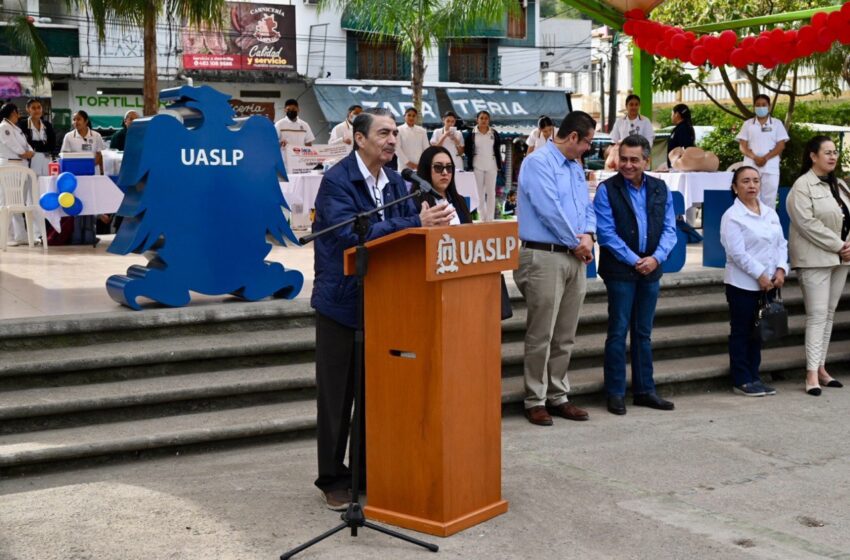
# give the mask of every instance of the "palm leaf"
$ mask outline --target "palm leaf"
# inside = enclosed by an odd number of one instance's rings
[[[37,29],[30,18],[22,13],[11,17],[7,29],[9,40],[14,47],[29,58],[34,85],[39,86],[44,82],[48,69],[49,61],[49,53],[46,45],[38,33]]]

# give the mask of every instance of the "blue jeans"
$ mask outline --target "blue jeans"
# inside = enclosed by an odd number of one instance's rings
[[[630,347],[632,378],[632,394],[655,394],[651,342],[651,336],[656,306],[661,284],[657,280],[653,282],[633,281],[606,281],[608,304],[608,328],[604,356],[604,380],[606,392],[610,396],[624,396],[626,389],[626,334],[630,332]]]
[[[725,284],[726,296],[730,311],[730,331],[729,342],[730,372],[734,386],[739,386],[759,380],[759,370],[761,359],[761,340],[754,332],[760,300],[761,292],[741,289],[731,285]]]

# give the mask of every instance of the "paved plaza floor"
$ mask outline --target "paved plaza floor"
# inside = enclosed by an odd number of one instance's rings
[[[560,419],[550,428],[532,426],[514,411],[506,415],[503,428],[503,495],[510,503],[509,513],[446,539],[433,538],[442,548],[437,556],[368,530],[353,539],[343,532],[298,557],[306,559],[528,559],[532,558],[595,559],[850,559],[850,438],[846,437],[850,389],[827,390],[820,399],[805,395],[799,382],[780,382],[778,396],[752,399],[721,392],[673,397],[677,407],[673,413],[630,408],[626,417],[611,416],[595,400],[588,403],[592,420],[581,424]],[[0,556],[3,560],[164,559],[269,559],[337,524],[338,515],[323,508],[314,486],[315,443],[308,439],[199,454],[194,453],[0,481]]]

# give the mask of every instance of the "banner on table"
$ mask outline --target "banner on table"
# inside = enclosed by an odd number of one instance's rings
[[[296,146],[288,145],[285,150],[286,158],[286,168],[288,174],[308,173],[318,166],[328,162],[336,161],[348,155],[350,148],[348,144],[336,144],[330,145]]]
[[[292,71],[296,70],[296,34],[294,5],[283,5],[230,2],[226,4],[225,23],[221,29],[202,28],[186,30],[183,34],[183,65],[185,69],[202,70],[270,70]]]

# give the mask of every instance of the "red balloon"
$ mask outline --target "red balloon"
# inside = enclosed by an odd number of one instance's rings
[[[800,28],[798,32],[798,38],[799,42],[806,43],[810,43],[814,42],[817,38],[817,33],[814,27],[810,25],[805,25]]]
[[[770,53],[772,49],[772,45],[770,40],[766,36],[761,36],[755,41],[754,48],[757,54],[766,55]]]
[[[737,34],[731,30],[724,30],[720,35],[719,39],[720,43],[724,49],[729,50],[735,47],[738,40]]]
[[[770,37],[771,39],[776,41],[780,41],[784,39],[784,35],[785,33],[783,29],[779,28],[776,28],[770,31]]]
[[[687,40],[682,33],[671,36],[670,43],[674,50],[679,51],[684,50],[687,46]]]
[[[846,45],[850,44],[850,28],[845,28],[841,33],[839,36],[839,40],[842,44]]]
[[[840,11],[850,22],[850,4],[846,3],[844,3],[841,8]]]
[[[695,46],[691,52],[690,60],[694,65],[699,66],[703,65],[708,59],[709,54],[705,47],[701,46]]]
[[[692,32],[689,31],[684,33],[684,35],[688,42],[692,44],[696,41],[696,35]]]
[[[798,34],[799,33],[795,30],[790,30],[785,32],[784,37],[784,42],[788,43],[792,43],[797,40]]]
[[[812,16],[811,20],[811,24],[815,27],[823,27],[827,24],[828,16],[825,12],[818,12]]]
[[[827,27],[837,33],[840,32],[847,23],[846,16],[840,11],[836,11],[829,14],[827,20]]]
[[[819,30],[816,42],[816,50],[824,52],[830,48],[832,43],[835,38],[831,32],[827,28],[823,28]]]
[[[623,29],[626,34],[634,37],[635,35],[635,22],[631,20],[627,20],[624,24]]]
[[[746,55],[744,50],[740,48],[735,48],[731,53],[729,59],[731,65],[737,68],[743,68],[747,65],[746,59]]]

